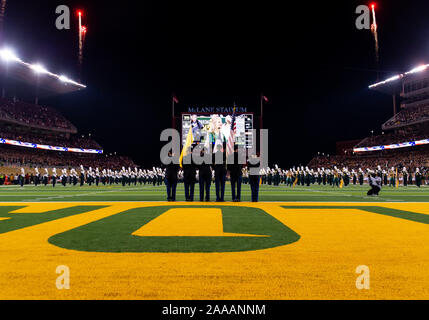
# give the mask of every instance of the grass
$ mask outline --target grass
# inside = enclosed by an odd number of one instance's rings
[[[21,188],[17,186],[0,186],[0,202],[5,202],[74,201],[166,201],[166,195],[165,186],[140,185],[123,187],[118,185],[108,186],[66,186],[58,185],[54,188],[50,185],[46,186],[25,186]],[[328,186],[313,185],[309,187],[303,186],[298,186],[291,188],[284,185],[277,186],[261,185],[259,195],[259,201],[282,201],[335,202],[425,202],[429,200],[429,190],[428,186],[417,187],[411,186],[396,188],[385,186],[378,197],[371,197],[365,196],[369,185],[350,185],[341,189]],[[251,201],[250,186],[243,183],[241,201]],[[179,184],[177,188],[177,201],[185,201],[183,184]],[[230,202],[231,196],[230,185],[226,183],[225,200]],[[198,184],[196,184],[194,201],[199,201],[199,191]],[[212,183],[211,190],[211,200],[215,201],[215,187]]]

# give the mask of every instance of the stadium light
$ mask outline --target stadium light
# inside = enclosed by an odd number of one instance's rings
[[[421,65],[417,67],[416,67],[409,71],[404,74],[410,74],[419,72],[423,71],[427,69],[428,65]]]
[[[9,49],[2,49],[1,51],[0,49],[0,54],[1,58],[5,61],[20,61],[20,59],[16,56],[14,52]]]
[[[37,73],[48,73],[48,72],[44,67],[39,64],[34,64],[36,65],[30,65],[30,68],[34,70]]]
[[[60,75],[58,78],[60,81],[65,82],[70,82],[71,80],[65,76],[64,75]]]

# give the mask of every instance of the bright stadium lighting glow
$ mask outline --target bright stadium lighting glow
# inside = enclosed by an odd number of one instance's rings
[[[422,65],[420,66],[419,66],[405,73],[406,74],[410,74],[419,72],[423,71],[427,69],[428,65]]]
[[[429,67],[429,64],[425,64],[427,65],[421,65],[414,68],[407,72],[397,75],[396,75],[385,80],[368,86],[370,89],[387,83],[402,78],[406,75],[412,74],[424,71],[425,70]]]
[[[70,82],[71,80],[65,76],[63,75],[61,75],[58,77],[60,81],[65,82]]]
[[[39,64],[31,64],[24,61],[17,57],[13,51],[7,48],[3,48],[1,49],[0,50],[0,59],[6,62],[10,61],[14,61],[21,65],[21,66],[26,67],[31,69],[38,74],[45,74],[49,76],[54,77],[65,83],[69,83],[78,86],[82,88],[86,88],[86,86],[82,84],[72,80],[63,75],[58,75],[49,71]]]
[[[30,68],[34,70],[37,73],[49,73],[44,67],[39,64],[34,64],[36,65],[30,65]]]
[[[16,56],[14,52],[9,49],[4,49],[0,50],[0,55],[3,60],[8,61],[20,61],[20,59]]]

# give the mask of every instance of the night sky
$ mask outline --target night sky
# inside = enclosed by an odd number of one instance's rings
[[[317,152],[334,153],[336,141],[364,138],[372,131],[381,134],[381,124],[393,115],[391,97],[366,89],[377,77],[373,39],[370,30],[357,30],[355,26],[355,7],[367,1],[304,1],[286,2],[274,1],[116,1],[28,1],[8,0],[4,28],[6,42],[25,62],[42,62],[48,70],[77,79],[77,9],[84,9],[84,22],[89,27],[85,45],[82,81],[88,88],[80,92],[50,98],[42,102],[57,108],[76,125],[82,134],[91,133],[107,153],[114,152],[131,156],[137,164],[148,167],[159,164],[160,132],[171,125],[171,93],[178,96],[177,116],[189,106],[231,106],[234,102],[259,116],[259,96],[262,91],[270,100],[264,110],[264,127],[269,129],[269,162],[285,167],[307,163]],[[379,76],[383,79],[423,63],[429,63],[429,3],[425,1],[396,1],[378,0],[376,5],[380,47]],[[61,4],[69,5],[72,11],[72,30],[56,30],[55,25],[55,7]]]

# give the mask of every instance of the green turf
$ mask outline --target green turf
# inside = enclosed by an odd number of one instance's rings
[[[84,251],[103,252],[232,252],[262,249],[288,244],[299,240],[299,235],[289,228],[259,208],[245,208],[232,206],[212,207],[222,209],[223,231],[229,233],[238,233],[256,235],[267,235],[267,237],[254,237],[250,236],[242,237],[214,237],[206,236],[202,237],[160,236],[145,237],[132,235],[132,233],[174,206],[160,206],[158,207],[148,207],[131,209],[51,237],[48,241],[52,244],[68,249]],[[203,211],[208,206],[200,207]],[[197,208],[199,206],[191,206]]]
[[[429,224],[429,215],[413,212],[408,211],[389,208],[378,206],[367,206],[363,205],[343,206],[331,206],[327,205],[321,206],[307,206],[305,205],[301,206],[297,206],[283,206],[283,208],[288,209],[318,209],[329,210],[336,209],[334,210],[349,209],[356,209],[364,211],[393,217],[412,221],[427,224]]]
[[[25,186],[21,188],[17,186],[0,186],[0,202],[18,202],[59,201],[166,201],[166,196],[165,186],[140,185],[123,187],[118,185],[110,186],[93,186],[75,187],[58,185],[54,188],[50,185],[46,186]],[[383,187],[378,197],[371,197],[365,196],[369,186],[350,185],[341,189],[328,186],[313,185],[309,187],[299,186],[292,188],[282,185],[277,187],[273,186],[261,185],[259,201],[307,201],[358,202],[429,202],[429,190],[428,186],[417,187],[413,186],[395,188],[391,187]],[[250,201],[250,185],[242,185],[242,201]],[[183,184],[179,184],[177,190],[177,201],[185,201]],[[227,183],[226,187],[225,200],[230,202],[231,198],[230,185]],[[211,200],[215,201],[215,187],[212,183],[211,192]],[[199,200],[198,183],[195,189],[195,201]]]
[[[45,212],[43,213],[10,213],[13,211],[21,208],[26,206],[18,207],[4,206],[0,206],[0,217],[5,217],[10,219],[0,221],[0,234],[15,230],[50,221],[61,218],[67,217],[73,215],[87,212],[102,208],[102,206],[77,206],[69,208]]]

